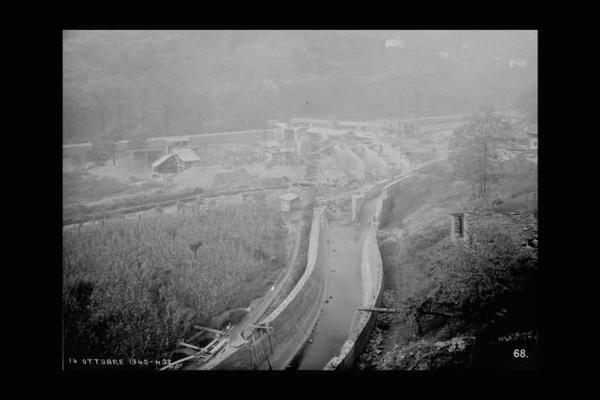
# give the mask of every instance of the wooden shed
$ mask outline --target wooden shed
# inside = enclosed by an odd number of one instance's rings
[[[183,168],[182,162],[176,154],[172,153],[163,156],[158,159],[152,163],[152,168],[155,173],[160,173],[164,174],[169,173],[175,173],[180,172]]]
[[[201,159],[190,149],[179,149],[171,153],[163,156],[152,163],[152,168],[155,173],[178,173],[198,163]]]

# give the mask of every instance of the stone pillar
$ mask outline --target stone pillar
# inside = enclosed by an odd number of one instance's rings
[[[460,240],[468,244],[468,239],[467,226],[468,228],[467,219],[467,213],[455,213],[450,215],[450,231],[451,241],[455,243]]]
[[[360,196],[357,194],[352,194],[351,200],[352,220],[352,221],[356,221],[358,217],[358,200]]]

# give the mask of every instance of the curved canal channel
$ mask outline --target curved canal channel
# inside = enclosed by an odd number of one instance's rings
[[[337,356],[349,335],[358,315],[357,309],[363,305],[363,286],[361,270],[361,261],[363,244],[375,210],[377,196],[364,203],[358,222],[351,223],[341,220],[330,219],[328,233],[329,265],[325,298],[326,299],[316,326],[305,345],[287,369],[310,370],[322,370],[332,357]]]

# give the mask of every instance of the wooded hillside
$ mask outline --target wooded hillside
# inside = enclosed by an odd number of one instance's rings
[[[378,31],[65,31],[63,45],[63,114],[65,143],[90,141],[108,135],[124,137],[170,135],[261,128],[268,119],[335,114],[343,118],[399,117],[415,113],[423,116],[468,112],[480,105],[513,106],[522,88],[534,85],[537,67],[536,32],[500,31],[399,31],[403,47],[385,47],[385,40],[395,33]],[[515,57],[527,60],[527,67],[510,68],[510,60]]]

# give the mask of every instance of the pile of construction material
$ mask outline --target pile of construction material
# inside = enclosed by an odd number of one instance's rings
[[[326,203],[327,207],[327,211],[334,216],[340,216],[344,214],[348,214],[351,210],[351,203],[349,198],[337,198],[330,200]]]

